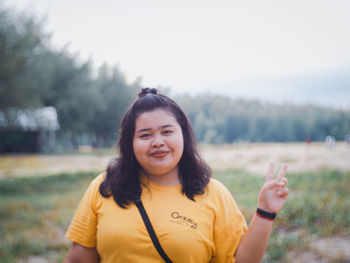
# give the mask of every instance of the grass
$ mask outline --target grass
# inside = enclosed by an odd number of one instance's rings
[[[96,171],[88,173],[63,174],[48,176],[40,176],[6,179],[0,180],[0,254],[1,262],[15,262],[30,256],[42,256],[49,262],[61,262],[67,251],[70,242],[63,237],[82,195],[89,183],[97,175]],[[310,234],[318,237],[345,236],[350,236],[350,172],[333,171],[323,171],[288,175],[290,195],[286,204],[277,217],[265,257],[264,262],[283,262],[287,252],[291,250],[303,251],[308,249],[307,241]],[[231,192],[248,221],[255,211],[258,192],[265,179],[242,171],[234,170],[216,171],[214,177],[223,182]]]
[[[288,186],[290,190],[290,194],[284,207],[279,213],[275,223],[273,232],[270,239],[264,262],[282,262],[288,250],[297,250],[302,251],[308,248],[307,243],[308,237],[313,236],[321,238],[335,236],[350,236],[350,172],[345,172],[337,170],[324,170],[317,172],[310,172],[287,175],[289,181]],[[253,214],[256,207],[258,193],[264,182],[264,178],[255,176],[241,171],[236,171],[231,171],[217,172],[215,177],[224,183],[229,189],[233,195],[246,218],[249,220]]]
[[[89,183],[97,174],[92,172],[90,173],[64,174],[49,176],[42,176],[6,179],[0,181],[0,254],[1,262],[15,262],[22,258],[30,256],[43,255],[50,262],[61,262],[68,248],[69,243],[64,237],[64,232],[70,221],[84,190],[86,189]]]

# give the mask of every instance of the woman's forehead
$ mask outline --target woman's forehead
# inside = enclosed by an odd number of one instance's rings
[[[144,128],[158,128],[164,126],[170,125],[175,126],[179,125],[177,121],[173,115],[168,111],[161,109],[156,109],[154,110],[141,113],[136,119],[135,126],[136,130]]]

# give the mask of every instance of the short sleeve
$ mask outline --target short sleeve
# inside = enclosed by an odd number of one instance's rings
[[[97,208],[101,200],[101,196],[99,192],[99,187],[103,179],[103,173],[94,179],[91,183],[86,191],[83,196],[76,211],[72,221],[66,233],[66,237],[72,241],[77,243],[86,247],[96,247],[97,218]]]
[[[215,256],[212,262],[219,263],[235,262],[234,254],[235,254],[241,239],[247,230],[247,224],[245,219],[238,207],[236,203],[231,194],[224,185],[217,181],[218,185],[218,193],[219,197],[217,214],[214,229],[214,240],[216,251]]]

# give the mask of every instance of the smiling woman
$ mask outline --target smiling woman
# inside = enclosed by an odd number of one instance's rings
[[[143,168],[145,175],[153,181],[160,185],[175,185],[180,184],[177,165],[181,158],[183,151],[183,137],[181,128],[173,115],[162,109],[157,109],[150,112],[143,113],[136,119],[135,134],[133,141],[133,146],[136,159]]]
[[[64,262],[147,262],[187,262],[192,263],[203,262],[260,262],[266,247],[275,214],[283,205],[288,193],[286,186],[287,181],[284,177],[286,166],[275,179],[272,164],[266,178],[266,182],[259,195],[257,213],[253,218],[248,231],[246,222],[230,193],[223,184],[212,178],[210,169],[198,153],[192,127],[185,114],[174,101],[153,89],[145,88],[139,93],[139,97],[127,110],[122,121],[119,142],[120,155],[111,161],[105,172],[94,179],[81,201],[66,235],[73,243]]]
[[[176,102],[152,89],[146,88],[139,93],[139,97],[127,110],[122,121],[119,140],[118,142],[120,154],[117,158],[113,159],[107,168],[106,179],[100,187],[101,194],[106,197],[113,195],[115,201],[122,207],[128,206],[129,202],[134,200],[140,196],[142,191],[140,181],[140,177],[145,176],[150,179],[156,175],[166,175],[172,170],[171,176],[156,176],[157,179],[163,181],[163,184],[178,184],[180,181],[183,188],[183,192],[189,199],[193,200],[194,195],[202,194],[209,180],[211,173],[210,169],[198,154],[195,137],[190,123],[185,114]]]

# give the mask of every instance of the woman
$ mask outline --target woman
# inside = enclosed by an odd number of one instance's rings
[[[211,171],[198,154],[192,128],[187,118],[179,106],[174,101],[153,89],[145,88],[139,93],[139,97],[127,110],[122,121],[119,141],[120,155],[109,164],[105,173],[93,180],[81,201],[66,235],[73,243],[64,262],[164,262],[154,246],[133,200],[141,199],[163,249],[172,262],[260,262],[263,256],[272,226],[273,217],[282,207],[288,194],[286,186],[288,180],[284,177],[287,166],[283,167],[275,179],[272,163],[266,177],[266,182],[259,193],[257,213],[253,217],[248,229],[245,220],[228,190],[219,182],[211,178]]]

